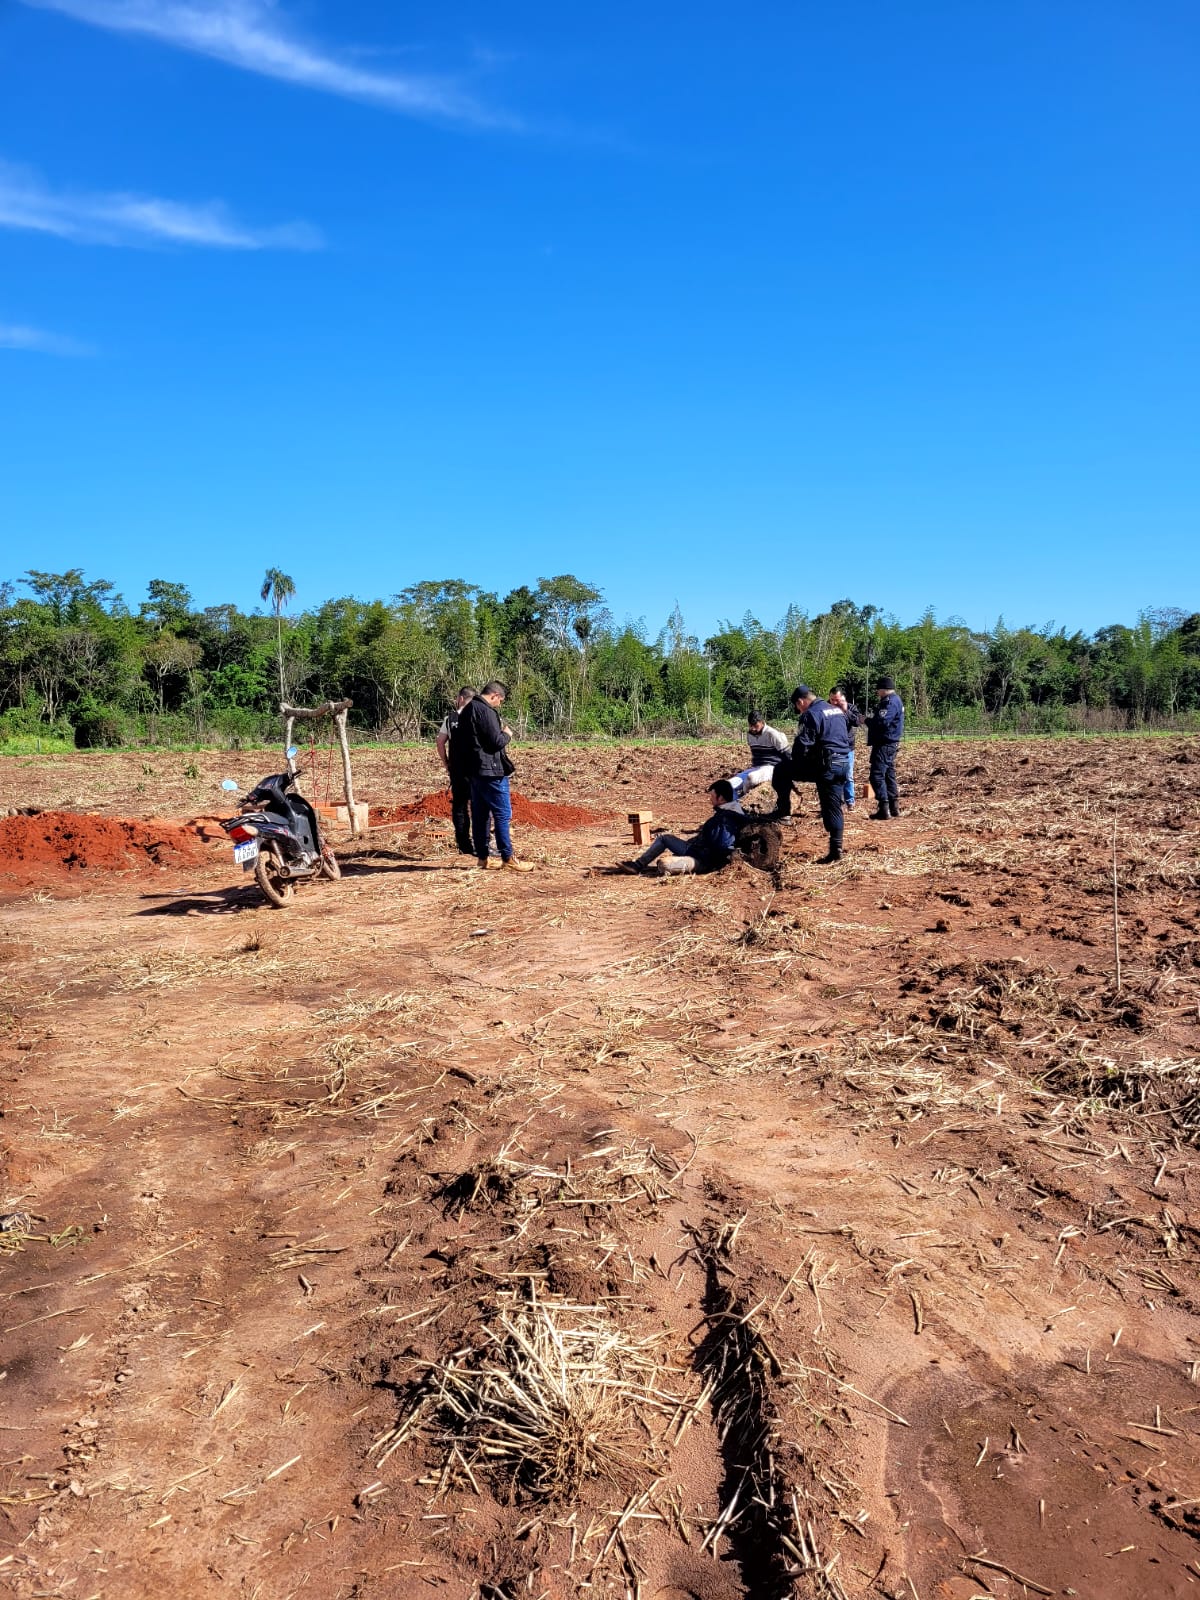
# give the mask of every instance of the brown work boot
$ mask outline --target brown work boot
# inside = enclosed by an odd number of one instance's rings
[[[515,857],[511,857],[501,865],[506,869],[521,872],[528,872],[533,870],[533,864],[519,860]]]
[[[489,856],[487,859],[480,862],[480,866],[487,870],[498,870],[502,868],[504,864],[500,858],[495,856]]]

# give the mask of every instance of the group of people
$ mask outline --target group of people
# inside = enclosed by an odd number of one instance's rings
[[[854,763],[856,731],[865,724],[870,755],[870,782],[877,806],[870,819],[884,822],[900,815],[895,759],[904,728],[904,709],[892,679],[883,677],[876,686],[876,708],[867,716],[851,703],[840,687],[823,700],[807,685],[798,686],[790,699],[799,721],[793,743],[754,710],[748,716],[749,765],[728,780],[719,780],[707,790],[713,814],[690,840],[661,834],[645,852],[625,864],[628,871],[643,872],[655,867],[661,875],[715,870],[729,861],[746,817],[740,801],[754,787],[771,782],[777,802],[769,816],[779,819],[790,817],[793,787],[808,781],[816,786],[822,823],[828,835],[828,851],[820,863],[832,864],[843,860],[844,811],[855,807]]]
[[[625,864],[625,870],[675,875],[716,870],[729,862],[747,816],[740,801],[752,788],[770,782],[777,798],[770,818],[789,818],[795,784],[814,783],[829,844],[822,865],[843,859],[844,811],[855,807],[854,763],[856,731],[865,724],[870,755],[870,782],[877,806],[870,819],[884,822],[900,815],[894,760],[904,729],[904,708],[891,678],[883,677],[876,686],[876,707],[866,716],[836,687],[825,700],[803,684],[790,697],[799,722],[793,743],[754,710],[748,716],[749,765],[729,779],[719,779],[707,790],[712,814],[691,839],[660,833],[644,853]],[[494,679],[477,692],[464,686],[438,732],[435,743],[450,780],[454,832],[458,851],[484,869],[532,870],[530,864],[517,859],[512,843],[509,777],[514,769],[506,750],[513,733],[500,715],[508,687]]]
[[[506,750],[513,732],[499,714],[507,696],[507,686],[499,680],[491,680],[477,693],[467,686],[459,689],[454,710],[445,717],[436,737],[436,746],[450,780],[453,828],[459,853],[473,858],[480,869],[506,869],[524,872],[532,870],[532,865],[515,857],[511,834],[511,798],[508,780],[514,769]]]

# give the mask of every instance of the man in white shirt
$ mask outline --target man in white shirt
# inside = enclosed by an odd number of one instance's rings
[[[734,775],[731,780],[735,798],[741,800],[751,789],[772,780],[775,768],[787,757],[790,747],[789,742],[783,734],[766,723],[760,713],[752,710],[748,715],[748,727],[747,738],[750,755],[750,767]]]

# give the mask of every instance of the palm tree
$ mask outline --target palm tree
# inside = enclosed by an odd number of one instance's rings
[[[279,569],[269,567],[266,571],[259,597],[264,601],[270,598],[277,625],[277,642],[280,694],[281,702],[286,701],[281,614],[288,601],[296,592],[294,581]]]

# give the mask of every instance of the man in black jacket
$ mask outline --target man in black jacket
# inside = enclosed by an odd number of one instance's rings
[[[474,851],[481,869],[496,866],[518,871],[532,871],[531,865],[515,858],[510,834],[511,804],[508,777],[513,765],[504,752],[513,734],[498,715],[507,695],[507,687],[498,680],[491,680],[460,712],[456,737],[463,742],[462,755],[471,783],[471,816]],[[493,825],[500,860],[489,858],[489,838]]]
[[[735,797],[731,781],[722,779],[713,783],[708,790],[712,814],[691,839],[661,833],[640,856],[624,863],[621,870],[631,873],[647,872],[656,863],[659,876],[718,871],[728,864],[736,847],[740,829],[745,820],[745,813]]]
[[[463,686],[458,692],[454,709],[444,718],[436,736],[436,748],[446,770],[450,782],[453,826],[459,853],[470,857],[474,854],[471,831],[470,805],[471,789],[471,776],[466,763],[465,754],[466,741],[458,737],[459,716],[474,696],[473,689]]]

